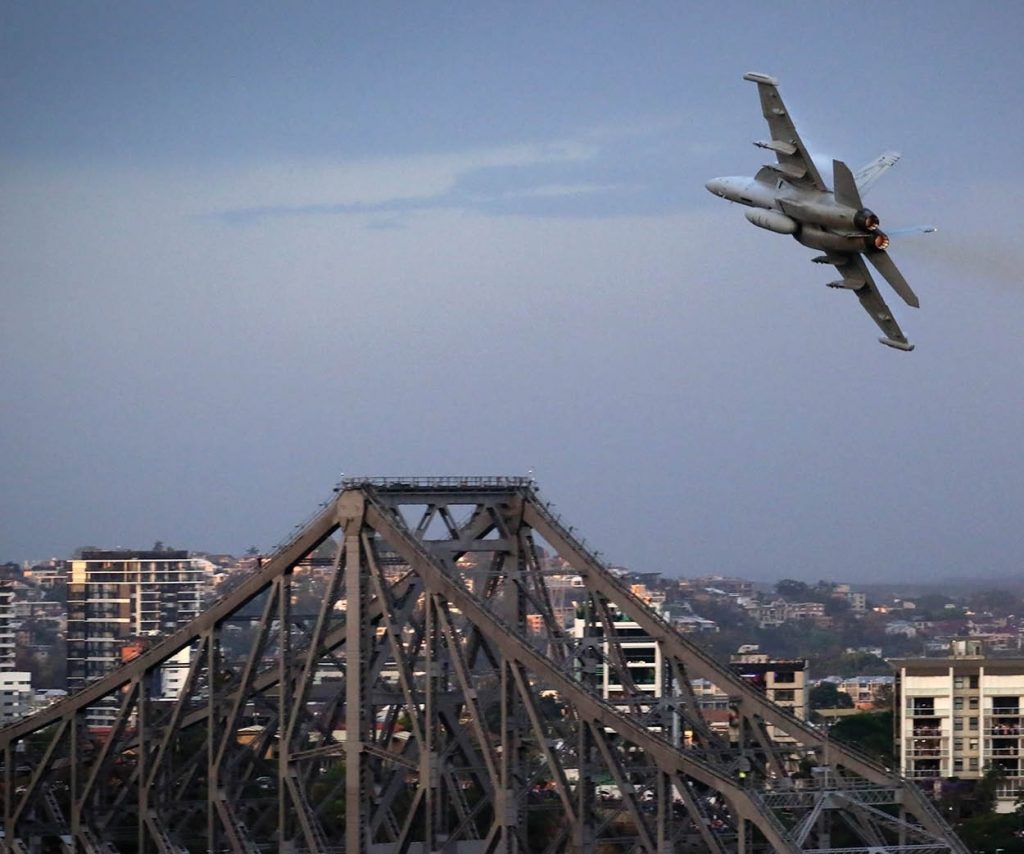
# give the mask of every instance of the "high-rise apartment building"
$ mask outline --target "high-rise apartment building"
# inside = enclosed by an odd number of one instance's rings
[[[8,564],[0,567],[0,671],[14,671],[15,665],[14,588],[16,567]]]
[[[1024,786],[1024,750],[1022,744],[1024,717],[1021,706],[1024,699],[1024,658],[987,658],[978,639],[954,639],[949,657],[891,660],[896,672],[895,709],[896,739],[900,769],[905,776],[925,783],[951,777],[979,780],[990,766],[1000,768],[1004,776],[997,789],[997,812],[1013,812],[1017,794]]]
[[[202,570],[184,551],[119,551],[84,551],[80,559],[72,561],[68,581],[67,668],[69,690],[74,691],[113,670],[132,655],[132,646],[172,633],[200,614]],[[164,682],[165,694],[168,688],[169,676]]]
[[[660,648],[641,626],[620,612],[613,611],[611,625],[636,690],[653,698],[662,698],[664,690],[662,658]],[[578,639],[592,638],[602,660],[608,660],[610,656],[609,644],[604,638],[604,626],[587,612],[587,606],[578,606],[573,627],[573,636]],[[589,674],[602,696],[615,704],[627,705],[627,689],[615,678],[613,669],[601,663],[594,665],[594,673]]]
[[[757,645],[743,645],[730,658],[730,666],[739,676],[765,693],[768,699],[800,719],[805,720],[808,714],[809,694],[807,684],[807,661],[802,659],[776,659],[761,651]],[[778,743],[793,742],[792,738],[784,733],[776,731],[776,727],[768,726],[768,735]]]
[[[0,569],[0,723],[7,723],[29,713],[31,697],[31,673],[16,670],[15,615],[14,586],[19,574],[19,570],[16,564],[4,564]]]

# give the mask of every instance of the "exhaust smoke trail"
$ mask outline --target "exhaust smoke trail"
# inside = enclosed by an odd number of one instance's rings
[[[939,232],[924,239],[910,240],[903,238],[895,248],[896,255],[910,255],[919,261],[941,266],[946,270],[952,270],[973,281],[994,285],[1001,290],[1024,291],[1024,246],[1005,243],[989,236],[971,235],[952,230]]]

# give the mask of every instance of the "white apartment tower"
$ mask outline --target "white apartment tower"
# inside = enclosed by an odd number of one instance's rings
[[[954,639],[949,657],[891,660],[896,672],[896,739],[900,769],[905,776],[925,783],[951,777],[979,779],[990,766],[999,766],[1006,775],[997,792],[997,812],[1013,812],[1017,794],[1024,786],[1024,753],[1022,749],[1024,685],[1024,658],[989,658],[984,655],[981,642],[976,639]]]
[[[15,669],[14,593],[14,579],[9,572],[3,571],[0,574],[0,671],[10,671]]]
[[[611,624],[626,662],[630,677],[638,691],[653,698],[661,697],[664,691],[663,660],[659,646],[640,625],[620,612],[613,611]],[[607,660],[610,654],[602,623],[594,619],[588,621],[584,606],[578,606],[573,626],[573,637],[583,639],[589,630],[599,646],[601,659]],[[604,698],[619,705],[626,705],[626,689],[613,678],[613,668],[599,663],[593,676],[596,681],[596,687]]]
[[[31,673],[15,670],[16,661],[14,589],[17,570],[17,566],[13,564],[4,564],[0,569],[0,724],[13,721],[29,713],[32,693],[31,688]]]

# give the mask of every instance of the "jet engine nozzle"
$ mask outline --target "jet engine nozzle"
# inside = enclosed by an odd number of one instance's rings
[[[854,225],[859,229],[865,231],[874,231],[878,229],[880,221],[877,215],[869,209],[864,208],[858,211],[854,216]]]
[[[884,250],[888,248],[890,244],[890,241],[888,236],[882,232],[876,230],[871,240],[876,250]]]

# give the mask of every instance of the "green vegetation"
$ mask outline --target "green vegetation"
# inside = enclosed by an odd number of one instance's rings
[[[839,719],[829,730],[829,736],[867,754],[887,767],[892,767],[894,760],[894,731],[893,714],[890,710],[883,712],[866,712]]]
[[[1024,839],[1021,835],[1024,831],[1024,819],[1019,812],[1000,814],[989,812],[962,821],[956,828],[958,834],[969,850],[978,854],[997,854],[1002,851],[1006,854],[1024,854]]]
[[[812,710],[823,709],[847,709],[855,707],[853,700],[847,692],[839,691],[834,683],[824,682],[809,690],[809,705]]]

